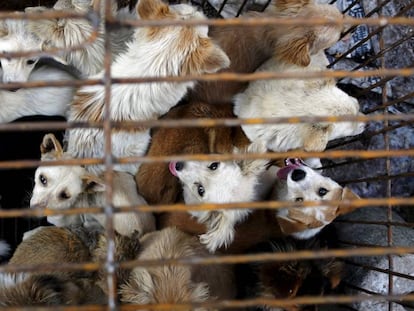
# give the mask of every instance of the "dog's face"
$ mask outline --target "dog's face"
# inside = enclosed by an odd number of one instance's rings
[[[189,204],[194,204],[206,202],[219,203],[234,202],[240,200],[240,196],[252,191],[247,183],[249,178],[244,177],[240,166],[235,162],[205,162],[190,161],[186,162],[171,162],[169,166],[170,171],[174,176],[178,177],[183,187],[184,201]]]
[[[35,184],[30,202],[30,207],[34,207],[60,209],[66,209],[71,207],[77,199],[80,193],[84,192],[84,184],[81,177],[86,174],[85,169],[79,166],[53,166],[49,167],[39,167],[35,173]]]
[[[359,198],[348,188],[344,188],[328,177],[322,176],[318,172],[307,166],[300,159],[287,159],[285,167],[281,168],[277,173],[278,177],[284,185],[277,189],[276,199],[284,201],[294,201],[298,202],[307,201],[316,201],[331,200],[338,201]],[[277,218],[283,232],[299,239],[306,239],[311,237],[320,231],[323,227],[331,222],[339,215],[352,211],[352,207],[321,205],[320,206],[304,207],[295,207],[277,210]]]
[[[64,209],[72,207],[82,192],[96,192],[105,190],[104,182],[95,176],[88,174],[84,168],[80,166],[40,166],[35,173],[35,184],[30,202],[30,208],[41,208]],[[46,134],[40,147],[41,151],[41,157],[42,161],[63,160],[64,156],[62,148],[59,142],[53,134]]]
[[[228,57],[219,46],[214,43],[208,36],[208,27],[205,25],[196,26],[176,27],[172,26],[162,27],[153,27],[137,29],[135,34],[138,40],[150,41],[155,45],[159,45],[159,51],[166,51],[161,57],[166,57],[171,63],[169,70],[177,71],[171,74],[198,74],[215,72],[222,68],[229,67],[230,61]],[[191,20],[189,19],[202,20],[206,17],[194,7],[186,4],[168,5],[159,0],[139,0],[137,7],[137,13],[140,19],[158,20],[160,19],[183,20]]]
[[[14,52],[34,50],[40,50],[41,45],[40,41],[33,35],[24,30],[24,24],[20,21],[5,21],[0,23],[0,52],[4,53],[7,52]],[[33,57],[1,58],[0,61],[1,63],[2,79],[4,83],[19,82],[26,82],[28,79],[38,60],[34,55]]]

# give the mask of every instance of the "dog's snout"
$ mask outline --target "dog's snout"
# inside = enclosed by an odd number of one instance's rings
[[[176,172],[177,171],[181,171],[184,167],[184,162],[177,162],[175,165]]]
[[[293,171],[291,175],[291,179],[296,182],[301,180],[305,178],[306,174],[306,172],[300,169],[297,169],[293,170]]]

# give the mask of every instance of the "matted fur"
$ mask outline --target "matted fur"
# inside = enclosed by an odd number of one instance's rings
[[[31,208],[38,208],[65,209],[72,208],[104,206],[106,199],[105,193],[106,185],[102,176],[97,176],[87,172],[85,168],[78,165],[71,166],[40,166],[35,173],[35,184],[30,202]],[[118,207],[145,205],[145,201],[137,192],[134,176],[128,173],[115,171],[113,178],[113,204]],[[115,213],[113,219],[114,229],[120,234],[129,236],[137,231],[142,234],[155,230],[155,221],[152,213],[136,212],[127,212],[123,213]],[[95,226],[96,221],[105,228],[106,217],[102,214],[88,214],[86,215],[66,215],[47,216],[48,221],[58,226],[66,226],[76,224],[90,225]],[[60,144],[52,133],[44,137],[41,145],[42,161],[50,161],[71,158],[63,150]]]
[[[47,272],[35,272],[23,274],[4,275],[0,275],[0,306],[20,306],[43,305],[62,305],[88,303],[103,303],[105,299],[103,292],[94,285],[93,272],[77,271],[69,271],[51,270]],[[9,262],[10,264],[21,265],[76,263],[88,262],[90,259],[89,247],[69,229],[53,227],[41,227],[34,232],[20,243]]]
[[[357,199],[360,198],[347,187],[343,187],[330,178],[322,175],[318,172],[307,166],[302,164],[295,164],[290,170],[287,176],[286,180],[279,179],[274,189],[272,196],[272,200],[289,201],[312,201],[333,200],[337,201]],[[343,206],[329,206],[322,203],[320,206],[304,207],[295,207],[278,209],[276,213],[276,217],[283,233],[299,239],[308,239],[315,235],[338,216],[350,212],[356,208],[352,206],[347,207]],[[300,179],[291,177],[296,171],[302,175]]]
[[[338,88],[333,78],[319,78],[317,79],[284,79],[252,81],[246,91],[235,96],[234,101],[235,105],[234,112],[240,118],[260,118],[283,117],[314,116],[323,116],[360,115],[358,101]],[[246,125],[242,125],[244,132],[251,141],[260,141],[266,144],[267,148],[274,151],[286,151],[294,149],[303,149],[307,151],[324,151],[329,140],[362,133],[364,129],[364,122],[327,122],[297,123]],[[268,71],[304,73],[310,71],[322,71],[328,63],[326,57],[322,52],[317,55],[313,56],[311,64],[307,67],[301,67],[289,64],[272,59],[266,62],[258,71]]]
[[[160,265],[162,266],[138,267],[133,269],[127,283],[122,286],[120,291],[121,301],[125,303],[136,304],[178,303],[204,302],[219,299],[234,299],[233,279],[232,268],[227,265],[209,265],[205,266],[193,265]],[[174,228],[166,228],[166,229],[147,234],[141,240],[141,251],[137,259],[142,260],[171,259],[201,257],[208,255],[207,250],[199,243],[197,238],[188,235]],[[207,310],[204,308],[197,308],[194,310]]]
[[[300,66],[307,66],[310,62],[310,57],[337,42],[343,29],[342,25],[333,25],[305,26],[300,24],[286,27],[279,25],[267,25],[251,27],[229,26],[222,27],[216,26],[210,28],[209,34],[223,49],[230,58],[231,64],[229,68],[220,71],[240,73],[252,73],[267,60],[274,57],[279,60]],[[288,18],[298,17],[313,18],[324,18],[341,19],[342,15],[334,5],[327,5],[315,4],[309,0],[276,0],[263,13],[255,12],[248,12],[239,18],[258,18],[265,17]],[[188,97],[192,101],[204,101],[210,103],[226,103],[231,102],[233,96],[247,88],[247,82],[225,81],[209,81],[207,82],[200,82]]]
[[[134,33],[133,40],[129,42],[126,51],[115,60],[111,67],[112,76],[121,78],[138,76],[142,77],[175,76],[186,74],[199,74],[213,72],[229,65],[229,59],[225,54],[207,35],[208,30],[207,26],[188,27],[174,27],[159,27],[137,28]],[[186,94],[187,90],[196,84],[192,81],[179,83],[166,83],[117,84],[112,86],[110,108],[111,119],[115,121],[134,121],[154,119],[165,113],[172,107]],[[105,91],[103,86],[85,86],[79,90],[73,102],[69,121],[103,121],[104,96]],[[104,157],[104,134],[102,130],[96,129],[75,129],[67,131],[68,151],[73,157]],[[141,19],[201,19],[206,18],[192,6],[182,4],[169,6],[158,0],[140,0],[137,6],[137,13]],[[115,157],[139,156],[144,154],[150,140],[149,129],[138,128],[127,131],[121,130],[112,130],[112,152]],[[134,163],[126,166],[118,165],[117,169],[128,171],[135,174],[139,165]],[[95,171],[102,171],[103,167],[93,167]],[[94,78],[102,78],[102,72]]]
[[[204,127],[190,128],[181,128],[158,128],[152,130],[152,134],[151,143],[147,152],[147,156],[156,156],[188,154],[226,153],[230,153],[235,146],[241,148],[247,146],[249,142],[240,127],[216,127],[208,128]],[[136,175],[136,181],[140,192],[149,204],[170,204],[175,203],[181,200],[181,186],[177,178],[172,175],[168,168],[168,163],[143,163],[140,167]],[[221,118],[234,118],[231,104],[214,106],[200,102],[177,106],[171,109],[162,119]]]
[[[258,187],[263,187],[260,183],[260,177],[265,171],[267,160],[259,159],[247,159],[239,161],[209,162],[188,161],[176,163],[174,162],[170,163],[170,170],[173,175],[177,176],[183,187],[183,193],[185,204],[215,203],[249,202],[259,199]],[[236,224],[243,222],[251,211],[250,209],[228,209],[222,210],[218,209],[213,211],[190,211],[189,213],[201,223],[206,225],[208,231],[200,236],[200,240],[207,248],[210,252],[214,252],[223,245],[226,249],[234,239],[234,228]],[[266,151],[264,146],[251,144],[245,153],[262,153]]]

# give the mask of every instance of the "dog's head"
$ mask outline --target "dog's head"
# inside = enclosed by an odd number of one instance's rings
[[[281,36],[277,46],[276,57],[290,63],[302,66],[308,66],[311,61],[311,56],[331,46],[339,40],[341,34],[344,30],[344,26],[340,24],[327,24],[323,25],[305,26],[299,24],[288,27]],[[309,19],[327,18],[333,21],[338,20],[342,20],[343,16],[337,8],[333,5],[314,4],[309,1],[280,1],[276,1],[273,11],[285,17],[293,17]]]
[[[158,52],[162,53],[159,58],[167,59],[171,62],[170,71],[165,74],[182,75],[212,73],[229,66],[230,60],[223,50],[208,37],[208,27],[205,25],[197,26],[184,26],[178,27],[174,26],[141,28],[136,30],[136,34],[138,42],[147,41],[159,46]],[[186,4],[168,5],[160,0],[140,0],[137,5],[137,12],[139,17],[143,20],[159,20],[163,19],[178,20],[202,20],[206,17],[194,7]],[[148,51],[154,54],[155,51]]]
[[[210,202],[211,203],[222,203],[251,201],[256,198],[255,187],[258,182],[259,175],[264,171],[267,161],[260,159],[242,159],[244,160],[224,161],[220,162],[216,161],[211,162],[201,161],[171,162],[169,165],[170,172],[179,179],[183,187],[183,191],[184,199],[187,204],[193,204]],[[255,147],[248,149],[253,152]]]
[[[14,52],[41,50],[41,40],[34,35],[26,30],[26,25],[24,21],[19,21],[5,20],[0,22],[0,52],[4,53],[7,52],[13,53]],[[20,82],[24,82],[28,81],[29,77],[35,66],[39,58],[35,56],[30,57],[0,58],[1,63],[2,79],[4,83]]]
[[[360,198],[347,187],[343,187],[330,178],[323,176],[316,171],[305,165],[300,159],[286,159],[286,166],[280,169],[277,174],[283,185],[276,190],[276,199],[283,201],[294,201],[298,202],[307,201],[315,201],[332,200],[337,201],[357,199]],[[322,228],[331,222],[338,216],[352,211],[355,208],[351,206],[338,206],[320,205],[322,206],[302,207],[295,207],[278,210],[277,214],[277,218],[283,233],[301,239],[306,239],[311,237],[318,233]]]
[[[35,184],[30,202],[30,208],[38,207],[42,208],[65,209],[72,207],[76,201],[79,195],[83,192],[99,192],[105,190],[105,185],[103,181],[96,176],[88,174],[84,168],[78,165],[66,166],[42,166],[38,167],[35,173]],[[62,160],[67,158],[63,152],[62,146],[53,134],[46,134],[40,147],[41,151],[41,157],[42,161]]]

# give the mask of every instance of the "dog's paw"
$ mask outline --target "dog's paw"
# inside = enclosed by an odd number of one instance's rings
[[[200,242],[205,245],[209,252],[213,253],[219,248],[223,246],[226,248],[230,245],[234,238],[234,230],[231,226],[231,228],[224,226],[220,226],[220,227],[214,230],[209,230],[207,233],[200,235]]]

